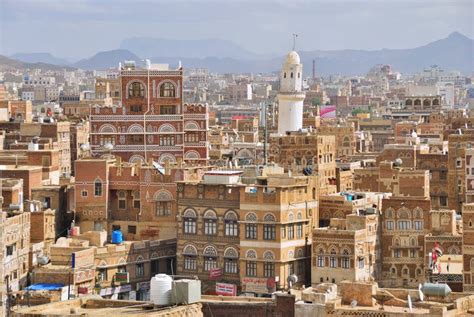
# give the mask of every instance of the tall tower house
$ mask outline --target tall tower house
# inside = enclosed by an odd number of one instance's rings
[[[290,131],[296,131],[302,128],[303,124],[303,103],[305,98],[305,94],[302,90],[302,72],[303,66],[300,62],[300,57],[296,51],[291,51],[287,56],[284,63],[280,77],[280,90],[277,97],[279,105],[278,126],[278,134],[283,135]]]

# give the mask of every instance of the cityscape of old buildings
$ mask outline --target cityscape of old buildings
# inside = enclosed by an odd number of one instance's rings
[[[79,70],[37,71],[21,76],[20,82],[0,82],[0,139],[1,245],[0,288],[3,313],[10,313],[14,306],[45,304],[44,311],[65,309],[60,302],[67,301],[78,310],[113,307],[114,312],[126,313],[139,302],[142,308],[151,300],[151,280],[158,274],[200,281],[201,303],[187,306],[204,316],[238,315],[247,316],[267,312],[276,316],[389,316],[377,314],[384,303],[391,306],[391,316],[403,316],[412,300],[414,313],[451,317],[474,308],[474,127],[472,79],[439,75],[435,69],[404,78],[389,65],[377,65],[364,77],[306,78],[299,54],[292,50],[284,59],[280,73],[250,75],[216,74],[204,69],[189,69],[144,61],[124,61],[115,69],[86,72]],[[433,287],[449,291],[447,295],[422,304],[418,290]],[[39,313],[32,308],[17,310],[18,316]],[[77,298],[90,298],[91,306],[77,304]]]

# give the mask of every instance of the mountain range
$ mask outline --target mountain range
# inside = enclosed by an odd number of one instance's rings
[[[22,71],[30,69],[40,69],[44,71],[49,70],[55,71],[63,69],[72,70],[76,69],[73,67],[62,65],[57,65],[41,62],[24,62],[20,60],[13,59],[2,55],[0,55],[0,71],[14,71],[18,70]]]
[[[271,72],[280,70],[284,56],[263,56],[249,51],[230,41],[214,39],[202,40],[173,40],[137,37],[122,40],[120,49],[100,52],[89,58],[83,59],[75,63],[64,63],[64,60],[45,53],[17,54],[11,56],[25,62],[45,62],[57,65],[66,65],[77,68],[88,69],[104,69],[112,67],[117,67],[119,62],[126,60],[140,60],[144,58],[150,59],[154,62],[177,65],[180,60],[186,68],[202,67],[207,68],[211,71],[223,73]],[[317,76],[333,74],[352,75],[362,75],[368,72],[370,68],[377,64],[390,64],[394,70],[404,73],[413,73],[421,71],[425,67],[435,64],[446,70],[458,70],[468,75],[474,71],[474,40],[467,37],[458,32],[454,32],[447,37],[415,48],[407,49],[351,50],[327,50],[299,51],[306,75],[311,75],[312,61],[315,60]]]

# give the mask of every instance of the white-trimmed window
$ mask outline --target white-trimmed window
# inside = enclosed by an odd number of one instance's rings
[[[102,196],[102,182],[98,179],[96,179],[94,183],[94,196],[99,197],[97,196]]]
[[[317,266],[319,267],[323,267],[325,266],[325,262],[323,254],[324,254],[324,250],[322,249],[320,249],[319,252],[319,254],[317,258]]]
[[[118,194],[118,209],[126,209],[126,193],[123,191],[119,191]]]
[[[331,250],[330,263],[329,263],[331,268],[335,268],[337,267],[337,263],[336,252],[335,250]]]
[[[350,268],[350,264],[349,253],[347,250],[343,250],[343,256],[341,260],[341,267],[345,269],[349,269]]]
[[[414,223],[415,230],[423,230],[423,221],[419,220],[415,220]]]
[[[196,234],[196,227],[197,229],[196,220],[196,214],[193,210],[189,209],[185,211],[184,214],[183,218],[184,218],[183,222],[184,232],[186,234]]]
[[[238,224],[237,220],[237,216],[234,211],[230,211],[225,214],[224,219],[224,229],[225,236],[231,236],[236,237],[239,235],[238,230],[239,225]]]
[[[398,230],[410,230],[411,228],[411,222],[407,220],[401,220],[399,221],[398,222]]]

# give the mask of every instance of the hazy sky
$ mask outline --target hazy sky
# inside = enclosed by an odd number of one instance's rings
[[[50,52],[59,57],[76,58],[90,56],[100,51],[118,48],[124,38],[138,36],[184,39],[218,38],[230,40],[251,51],[258,53],[270,53],[279,54],[291,48],[291,33],[298,33],[298,50],[351,48],[358,49],[407,48],[418,46],[445,37],[454,30],[474,38],[474,0],[315,0],[311,1],[295,0],[194,0],[13,0],[0,0],[0,54],[11,54],[17,52]]]

